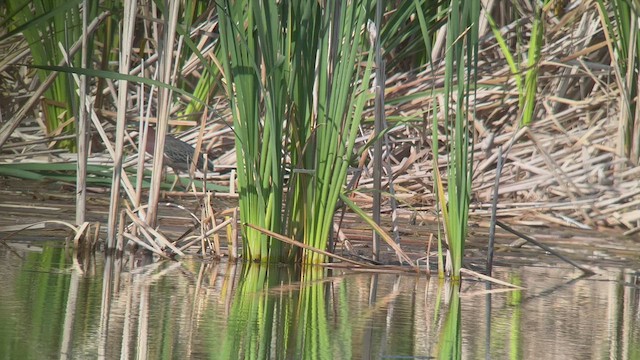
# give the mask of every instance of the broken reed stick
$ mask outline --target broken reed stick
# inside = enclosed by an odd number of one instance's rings
[[[586,274],[591,275],[596,273],[590,270],[585,268],[568,258],[555,251],[548,246],[536,240],[531,237],[512,228],[498,220],[496,220],[496,224],[505,230],[539,247],[571,265],[582,271]]]
[[[333,258],[337,259],[342,261],[362,268],[375,269],[382,266],[384,268],[389,268],[389,266],[381,265],[371,265],[352,260],[326,251],[303,243],[284,236],[260,227],[246,223],[244,225],[261,232],[266,235],[286,243]],[[416,266],[412,264],[411,270],[419,273],[422,271]],[[406,271],[407,269],[403,267],[393,267],[393,269]]]

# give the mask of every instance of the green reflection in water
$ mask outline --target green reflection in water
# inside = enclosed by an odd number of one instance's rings
[[[32,253],[27,253],[22,268],[26,271],[21,271],[19,275],[10,286],[14,289],[3,288],[2,291],[12,293],[14,298],[8,300],[13,305],[5,309],[10,313],[0,313],[0,319],[3,329],[0,338],[0,353],[3,357],[16,359],[35,358],[40,354],[54,353],[60,341],[60,333],[59,328],[50,325],[59,324],[64,314],[68,277],[57,270],[62,270],[65,265],[62,248],[44,248],[42,254]]]
[[[327,316],[328,296],[331,283],[324,280],[326,269],[319,267],[305,267],[301,272],[287,268],[250,263],[244,266],[237,291],[233,296],[227,331],[221,349],[220,358],[227,359],[243,358],[248,359],[283,358],[333,358]],[[350,346],[346,341],[340,348],[340,358],[350,357]],[[346,300],[345,291],[338,291],[338,299]],[[350,332],[347,322],[341,330],[348,336]],[[348,307],[340,306],[341,311],[347,311]],[[348,322],[348,314],[344,314],[343,318]],[[300,291],[292,291],[291,287]]]
[[[71,256],[61,247],[45,246],[41,248],[35,246],[21,254],[22,258],[13,255],[3,259],[0,271],[0,286],[2,290],[0,312],[0,359],[39,359],[59,356],[67,351],[63,347],[67,339],[73,338],[74,333],[78,335],[98,319],[99,304],[94,303],[95,298],[99,298],[101,283],[73,275],[71,268]],[[74,307],[69,309],[69,295],[71,287],[84,296],[74,297]],[[69,320],[73,315],[75,319],[65,332],[64,328],[65,320]]]
[[[510,342],[509,353],[510,359],[523,359],[521,332],[522,304],[522,290],[515,290],[507,294],[507,303],[514,308],[510,326],[510,337],[509,335]],[[512,274],[510,277],[510,282],[515,285],[522,286],[521,276]]]
[[[274,307],[276,303],[276,298],[268,296],[266,289],[279,283],[279,276],[282,272],[280,268],[249,263],[244,267],[238,289],[232,301],[231,313],[229,317],[228,328],[221,347],[221,358],[227,359],[238,357],[247,359],[266,358],[270,354],[271,334],[274,323]],[[210,344],[216,347],[217,344]]]
[[[511,282],[528,288],[524,291],[486,292],[483,283],[462,282],[463,300],[459,293],[459,286],[411,276],[389,274],[367,274],[328,270],[322,267],[296,268],[250,264],[236,267],[230,264],[205,264],[196,260],[154,262],[142,267],[126,260],[123,272],[111,271],[110,261],[83,266],[84,272],[77,271],[71,256],[61,248],[45,247],[36,252],[22,250],[19,257],[0,248],[0,359],[85,358],[144,358],[153,359],[196,358],[229,359],[307,358],[322,359],[425,357],[433,356],[446,359],[489,357],[503,359],[565,358],[574,354],[580,358],[638,358],[640,333],[636,313],[640,314],[636,275],[619,273],[600,281],[562,276],[555,269],[531,268],[501,274]],[[114,272],[111,278],[102,276]]]
[[[437,290],[447,292],[443,295],[449,300],[449,305],[448,307],[444,325],[440,334],[440,340],[438,344],[438,359],[449,359],[453,360],[458,359],[462,359],[462,331],[461,324],[462,322],[460,304],[459,284],[446,284],[454,286],[440,286]]]
[[[331,348],[327,323],[327,308],[328,302],[327,296],[329,283],[323,282],[325,269],[319,267],[309,266],[304,266],[302,273],[302,284],[308,284],[302,286],[297,303],[298,314],[294,320],[294,329],[296,337],[296,347],[293,353],[289,349],[289,354],[301,358],[329,358]]]

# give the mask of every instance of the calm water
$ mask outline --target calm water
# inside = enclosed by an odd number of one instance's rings
[[[503,291],[495,286],[489,291],[484,283],[466,280],[459,289],[422,277],[388,274],[375,275],[313,268],[303,272],[292,268],[201,264],[197,261],[161,262],[140,267],[133,258],[115,262],[99,257],[75,263],[69,251],[53,246],[8,249],[0,243],[0,359],[93,359],[97,358],[182,359],[236,359],[241,358],[272,359],[402,359],[406,358],[515,359],[640,359],[640,323],[638,274],[618,269],[599,269],[597,275],[587,278],[566,267],[543,267],[497,268],[495,277],[525,286],[525,291]]]

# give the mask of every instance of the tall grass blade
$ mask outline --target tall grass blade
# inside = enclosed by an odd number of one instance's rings
[[[447,152],[449,156],[447,168],[447,194],[446,203],[440,198],[443,213],[449,247],[447,251],[447,272],[455,279],[459,279],[467,231],[473,160],[469,150],[473,143],[472,127],[470,123],[475,111],[470,106],[470,100],[474,95],[477,64],[478,26],[480,11],[480,1],[454,1],[450,2],[449,18],[447,22],[444,93],[446,104],[451,104],[454,108],[454,114],[450,115],[449,105],[444,108],[445,130]]]

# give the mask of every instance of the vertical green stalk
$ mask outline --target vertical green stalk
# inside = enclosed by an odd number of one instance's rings
[[[530,124],[534,117],[537,92],[538,74],[538,64],[543,43],[544,23],[542,17],[542,9],[537,9],[534,14],[533,18],[533,22],[526,61],[526,65],[524,69],[520,68],[516,59],[511,53],[504,37],[503,37],[499,27],[491,16],[487,14],[487,19],[498,44],[509,66],[512,75],[515,81],[519,97],[518,105],[521,113],[521,124],[525,126]],[[524,71],[524,80],[522,75]]]
[[[317,126],[314,111],[314,84],[316,79],[315,66],[319,55],[318,48],[321,43],[321,29],[325,29],[326,25],[321,15],[320,3],[314,1],[296,1],[291,3],[289,16],[287,20],[289,24],[288,31],[292,44],[289,55],[291,59],[291,74],[288,91],[292,104],[291,109],[286,116],[291,125],[288,132],[289,137],[286,149],[290,155],[291,177],[288,186],[287,208],[285,210],[286,229],[289,235],[299,241],[304,242],[306,220],[310,215],[310,202],[315,189],[313,180],[315,173],[314,167],[315,161],[316,138],[315,133]],[[294,19],[303,19],[295,22]]]
[[[438,214],[441,209],[446,212],[446,206],[444,203],[444,194],[442,180],[439,171],[439,136],[438,131],[432,131],[432,146],[433,158],[432,167],[435,174],[434,179],[434,192],[436,196],[436,210]],[[441,224],[438,222],[437,241],[437,248],[438,270],[439,277],[443,278],[445,273],[444,268],[442,240],[442,233]],[[432,129],[438,129],[438,102],[433,100],[432,121]]]
[[[522,113],[522,125],[525,126],[530,124],[533,119],[536,101],[538,77],[538,66],[542,45],[543,34],[544,32],[542,15],[541,10],[535,11],[534,19],[528,51],[527,64],[524,87],[524,101],[521,97],[520,105]]]
[[[449,244],[447,270],[454,279],[459,279],[467,230],[467,224],[471,189],[472,169],[472,155],[468,151],[473,142],[472,128],[469,120],[474,116],[474,111],[470,107],[469,98],[474,96],[477,60],[478,26],[480,11],[480,4],[479,0],[467,1],[453,0],[450,4],[449,18],[447,24],[444,95],[446,104],[453,104],[455,112],[451,120],[449,106],[445,107],[444,111],[445,123],[445,133],[449,158],[447,169],[447,186],[448,202],[444,205],[444,199],[439,199],[443,204],[443,211],[447,236]]]

